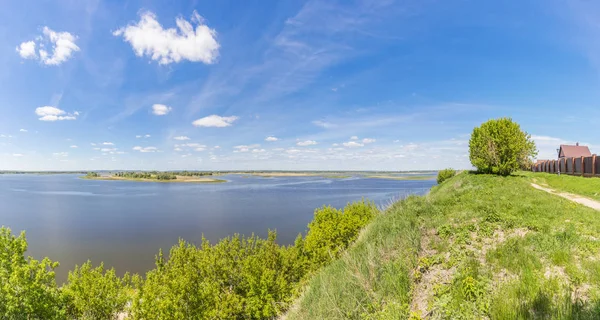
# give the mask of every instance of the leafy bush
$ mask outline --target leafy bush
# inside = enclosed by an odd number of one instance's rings
[[[88,172],[86,175],[87,178],[96,178],[101,176],[98,173],[94,172]]]
[[[530,135],[521,130],[520,126],[509,118],[490,119],[479,127],[474,128],[469,143],[470,158],[472,165],[476,167],[481,173],[491,173],[506,176],[519,169],[526,166],[528,161],[538,153],[535,144]]]
[[[455,176],[456,175],[456,171],[454,169],[448,168],[449,169],[445,169],[438,172],[437,179],[437,183],[440,184],[446,180],[451,178]]]
[[[305,239],[300,234],[292,246],[277,246],[276,241],[276,232],[270,231],[267,239],[261,239],[253,235],[247,238],[237,235],[223,239],[213,246],[204,238],[199,248],[183,241],[170,250],[169,259],[165,260],[161,252],[157,257],[156,268],[149,272],[133,303],[132,312],[134,319],[196,319],[212,318],[225,319],[261,319],[272,318],[284,311],[297,293],[301,283],[311,271],[329,262],[356,239],[361,228],[365,226],[376,213],[378,209],[371,203],[363,201],[347,205],[342,211],[328,206],[316,210]]]
[[[129,298],[127,290],[129,281],[129,276],[127,275],[122,279],[116,276],[114,268],[105,271],[102,263],[97,268],[93,268],[89,260],[80,267],[76,266],[74,270],[69,272],[68,278],[68,282],[62,291],[66,298],[67,304],[68,315],[76,319],[115,319],[119,313],[124,311],[127,302]]]
[[[358,237],[358,232],[373,218],[377,211],[377,209],[373,203],[363,201],[349,204],[342,210],[327,206],[316,210],[314,218],[308,225],[309,230],[304,243],[304,247],[310,261],[313,265],[313,269],[321,266],[325,263],[337,257],[351,243]]]
[[[10,229],[1,226],[0,231],[0,319],[64,319],[60,292],[56,285],[54,269],[58,266],[58,262],[52,262],[48,257],[39,262],[30,257],[25,258],[25,253],[27,249],[27,243],[24,232],[17,237],[12,234]]]

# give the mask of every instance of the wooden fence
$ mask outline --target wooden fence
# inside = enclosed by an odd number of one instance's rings
[[[600,176],[600,160],[597,161],[596,154],[588,157],[566,158],[561,158],[557,160],[549,160],[541,161],[533,165],[532,171],[537,172],[557,173],[582,176],[591,177],[596,176]]]

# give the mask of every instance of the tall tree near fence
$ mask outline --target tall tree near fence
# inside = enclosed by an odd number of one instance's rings
[[[495,174],[506,176],[526,166],[537,153],[537,149],[535,143],[527,132],[522,131],[520,125],[509,118],[490,119],[479,127],[474,128],[469,142],[470,160],[473,166],[477,168],[479,172]]]

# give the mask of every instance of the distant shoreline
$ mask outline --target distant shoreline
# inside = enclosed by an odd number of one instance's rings
[[[146,179],[138,178],[117,177],[113,176],[106,176],[94,177],[82,176],[81,179],[92,180],[117,181],[147,182],[170,183],[223,183],[228,181],[226,180],[210,178],[203,178],[191,177],[177,176],[177,179],[173,180]]]

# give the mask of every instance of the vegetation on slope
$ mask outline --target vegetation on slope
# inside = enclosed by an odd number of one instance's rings
[[[16,238],[8,228],[0,227],[0,319],[113,319],[123,314],[136,319],[270,319],[285,311],[307,278],[317,270],[339,256],[357,237],[361,229],[379,212],[371,202],[363,201],[347,205],[343,210],[328,207],[318,208],[305,236],[299,235],[293,246],[277,246],[275,232],[270,232],[267,239],[235,235],[212,245],[206,239],[198,246],[182,241],[172,248],[168,258],[164,258],[161,251],[156,260],[156,268],[148,272],[145,278],[126,275],[122,278],[117,277],[113,269],[105,270],[102,265],[94,269],[89,261],[69,273],[68,281],[61,289],[56,286],[53,269],[59,264],[46,258],[40,262],[25,255],[27,244],[24,233]]]
[[[354,245],[336,261],[323,269],[312,278],[302,296],[287,315],[287,319],[417,319],[426,317],[446,319],[597,319],[600,312],[600,222],[598,212],[530,187],[530,176],[503,177],[462,173],[434,188],[427,197],[412,197],[396,204],[369,225]]]

